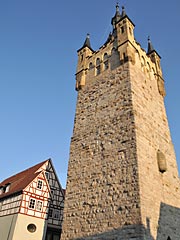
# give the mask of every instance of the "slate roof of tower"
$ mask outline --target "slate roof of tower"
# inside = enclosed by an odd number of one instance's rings
[[[150,37],[148,37],[148,46],[147,55],[152,54],[150,53],[155,52],[159,57],[160,59],[161,57],[158,53],[154,48],[150,39]]]
[[[150,37],[148,37],[148,47],[147,54],[149,54],[155,50],[150,39]]]
[[[121,19],[121,15],[119,10],[119,6],[117,3],[116,8],[116,12],[114,16],[111,21],[112,24],[112,26],[115,21],[116,23]]]
[[[90,39],[90,34],[87,34],[85,41],[83,45],[78,51],[82,50],[83,48],[87,47],[93,51],[94,53],[94,51],[91,46]]]
[[[42,171],[37,172],[39,168],[43,166],[45,163],[46,162],[50,160],[48,159],[29,168],[10,177],[6,179],[0,183],[0,188],[8,185],[9,184],[10,184],[10,188],[8,192],[4,193],[3,192],[0,196],[0,200],[1,199],[5,197],[9,196],[13,194],[21,192],[28,184],[32,182],[33,179],[37,177],[40,173]]]

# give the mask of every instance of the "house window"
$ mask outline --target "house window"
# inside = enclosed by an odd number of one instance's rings
[[[27,230],[31,233],[34,233],[36,230],[36,225],[34,224],[30,224],[27,226]]]
[[[48,181],[49,178],[49,172],[45,172],[45,175]]]
[[[42,201],[40,201],[38,200],[36,204],[36,209],[40,211],[42,210]]]
[[[53,209],[50,208],[48,214],[48,215],[51,219],[53,215]]]
[[[30,198],[32,199],[30,199],[29,208],[34,209],[35,207],[35,199]]]
[[[42,189],[43,183],[41,180],[38,180],[37,184],[37,188],[40,189]]]
[[[54,190],[51,190],[51,195],[53,198],[54,192]]]
[[[58,210],[54,210],[54,219],[58,219],[59,221],[60,217],[60,211]]]

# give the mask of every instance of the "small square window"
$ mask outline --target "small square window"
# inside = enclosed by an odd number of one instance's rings
[[[42,189],[43,183],[41,180],[38,180],[37,184],[37,188],[40,189]]]
[[[29,208],[34,209],[35,207],[35,199],[32,199],[31,197],[29,204]]]
[[[38,200],[36,204],[36,209],[40,211],[42,210],[42,201],[40,201]]]

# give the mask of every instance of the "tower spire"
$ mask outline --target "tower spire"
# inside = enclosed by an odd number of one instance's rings
[[[116,24],[119,20],[120,20],[121,16],[119,9],[119,5],[117,1],[116,8],[116,12],[113,18],[112,17],[111,23],[113,26],[114,29]]]
[[[148,47],[147,54],[149,54],[154,51],[155,51],[155,50],[150,39],[150,36],[148,36]]]

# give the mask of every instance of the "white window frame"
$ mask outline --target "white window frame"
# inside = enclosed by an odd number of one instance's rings
[[[43,202],[39,200],[36,200],[36,210],[41,211],[42,211],[43,206]]]
[[[36,199],[33,198],[30,198],[30,200],[29,200],[29,205],[28,206],[30,209],[35,209],[35,206],[36,206]],[[31,206],[31,205],[33,205]],[[32,203],[33,202],[33,203]],[[33,207],[32,206],[33,206]]]
[[[37,189],[41,190],[43,187],[43,181],[39,179],[38,178],[37,185]]]

